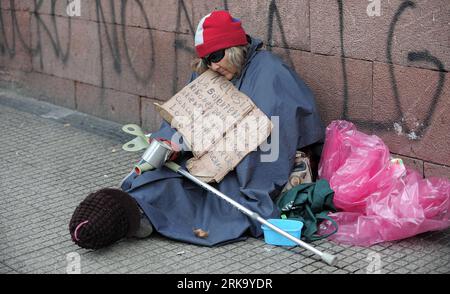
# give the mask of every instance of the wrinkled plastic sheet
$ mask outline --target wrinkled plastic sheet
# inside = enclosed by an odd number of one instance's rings
[[[345,121],[333,121],[326,129],[326,139],[319,168],[319,177],[328,180],[331,188],[335,191],[334,203],[339,212],[329,214],[338,224],[339,228],[338,232],[330,237],[335,242],[363,246],[367,246],[386,241],[392,241],[407,238],[424,232],[444,229],[450,226],[450,181],[443,178],[433,178],[423,179],[419,173],[403,165],[401,161],[393,160],[387,147],[379,137],[359,132],[352,123]],[[320,230],[325,233],[332,229],[331,225],[323,222]]]

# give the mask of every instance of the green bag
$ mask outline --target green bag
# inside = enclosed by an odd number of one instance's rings
[[[276,201],[276,204],[281,212],[282,218],[285,218],[299,220],[303,222],[302,237],[306,242],[316,241],[327,237],[337,232],[338,227],[335,221],[328,216],[328,213],[337,211],[333,203],[334,191],[330,188],[329,184],[326,180],[322,179],[314,183],[307,183],[298,185],[280,195]],[[323,235],[317,235],[319,224],[326,219],[331,222],[335,228],[333,232]]]

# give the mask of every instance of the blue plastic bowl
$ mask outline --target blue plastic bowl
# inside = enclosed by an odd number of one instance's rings
[[[304,224],[300,221],[284,219],[268,219],[267,221],[277,227],[296,238],[300,239],[301,235],[301,231]],[[261,227],[264,233],[264,238],[266,243],[271,245],[282,246],[296,246],[297,244],[271,229],[265,225],[262,225]]]

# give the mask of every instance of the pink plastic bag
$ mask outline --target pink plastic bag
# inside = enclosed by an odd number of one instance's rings
[[[388,148],[379,137],[358,132],[352,123],[345,121],[334,121],[327,127],[325,144],[319,168],[319,176],[329,181],[331,187],[335,192],[334,203],[340,212],[329,214],[339,225],[339,231],[329,238],[338,242],[363,246],[368,246],[380,242],[397,240],[413,236],[428,231],[445,229],[450,226],[450,181],[437,178],[423,179],[417,172],[407,168],[399,161],[392,161]],[[321,229],[323,234],[332,228],[324,222]]]

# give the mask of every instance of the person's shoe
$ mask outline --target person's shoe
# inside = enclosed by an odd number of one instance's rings
[[[133,235],[133,237],[140,238],[145,238],[151,235],[153,231],[153,227],[148,219],[145,214],[141,211],[140,224],[139,228],[137,230]]]

